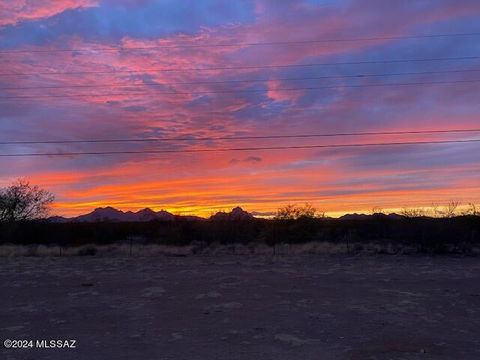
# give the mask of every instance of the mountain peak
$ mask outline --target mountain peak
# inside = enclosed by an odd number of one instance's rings
[[[126,214],[110,206],[106,207],[100,207],[95,209],[91,212],[87,214],[79,216],[73,219],[76,221],[83,222],[91,222],[108,220],[113,221],[122,221],[122,217]]]
[[[104,221],[127,222],[142,222],[156,220],[167,221],[171,221],[175,219],[174,215],[164,210],[157,212],[149,208],[142,209],[137,212],[127,211],[127,213],[109,206],[106,207],[100,207],[95,209],[90,213],[66,220],[68,221],[81,222],[95,222]],[[57,221],[61,221],[61,219],[53,219]]]
[[[132,221],[148,221],[155,220],[156,218],[156,214],[153,210],[149,208],[145,208],[145,209],[140,210],[135,213],[133,213],[132,217]]]
[[[123,212],[110,206],[105,206],[107,207],[101,207],[95,208],[92,212],[92,213],[97,212]]]
[[[241,208],[241,207],[238,206],[234,208],[229,213],[223,212],[219,212],[212,216],[211,215],[211,219],[216,220],[249,220],[254,218],[253,215],[246,211]]]
[[[151,208],[144,208],[144,209],[137,211],[136,214],[139,215],[155,214],[155,210],[154,212]]]

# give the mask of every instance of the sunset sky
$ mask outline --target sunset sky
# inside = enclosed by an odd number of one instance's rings
[[[480,0],[267,0],[251,1],[201,0],[0,0],[0,142],[47,142],[51,143],[0,144],[0,154],[51,154],[47,156],[0,157],[0,187],[22,177],[55,193],[54,214],[71,216],[109,205],[122,210],[163,209],[179,214],[206,215],[238,205],[256,214],[269,215],[283,204],[308,202],[331,215],[369,211],[374,207],[392,210],[446,203],[451,200],[480,203],[480,142],[334,148],[158,153],[150,151],[305,146],[313,145],[464,140],[480,139],[480,132],[257,139],[224,139],[234,137],[471,129],[480,129]],[[166,138],[170,141],[63,143],[58,141],[138,139]],[[97,154],[58,156],[54,153],[88,152]],[[128,154],[98,154],[98,152],[132,151]]]

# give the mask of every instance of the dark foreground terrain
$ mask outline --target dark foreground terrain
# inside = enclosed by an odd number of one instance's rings
[[[38,360],[77,359],[99,360],[216,359],[434,359],[457,360],[480,359],[480,262],[478,258],[407,256],[292,256],[280,257],[242,256],[220,257],[189,256],[185,257],[103,258],[94,257],[42,258],[28,257],[2,258],[0,265],[0,333],[1,339],[77,339],[76,349],[1,349],[0,359],[26,359]]]

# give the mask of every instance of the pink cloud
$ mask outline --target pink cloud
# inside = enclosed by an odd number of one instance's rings
[[[268,87],[267,96],[274,101],[287,101],[292,103],[296,100],[301,97],[303,91],[297,91],[281,90],[286,89],[293,87],[285,84],[280,81],[276,80],[268,80],[267,83],[267,89]]]
[[[97,6],[100,0],[0,0],[0,26],[13,25],[19,22],[24,21],[35,20],[50,17],[60,13],[66,10],[87,7]]]

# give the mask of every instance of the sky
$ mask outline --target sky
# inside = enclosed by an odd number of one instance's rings
[[[6,186],[21,177],[56,194],[52,213],[71,217],[106,205],[124,210],[165,209],[174,213],[206,216],[238,205],[258,215],[270,215],[287,203],[308,203],[333,216],[351,212],[367,212],[374,208],[389,210],[444,204],[449,201],[480,202],[480,142],[263,150],[258,147],[289,147],[364,143],[460,141],[480,139],[480,132],[280,138],[234,139],[240,137],[475,129],[480,128],[480,2],[473,0],[243,0],[0,0],[0,144],[0,186]],[[168,139],[163,141],[60,143],[61,141],[147,139]],[[3,156],[15,154],[51,154],[42,156]],[[221,149],[253,148],[245,151],[217,151]],[[57,153],[91,153],[59,157]],[[128,154],[97,154],[120,151]]]

